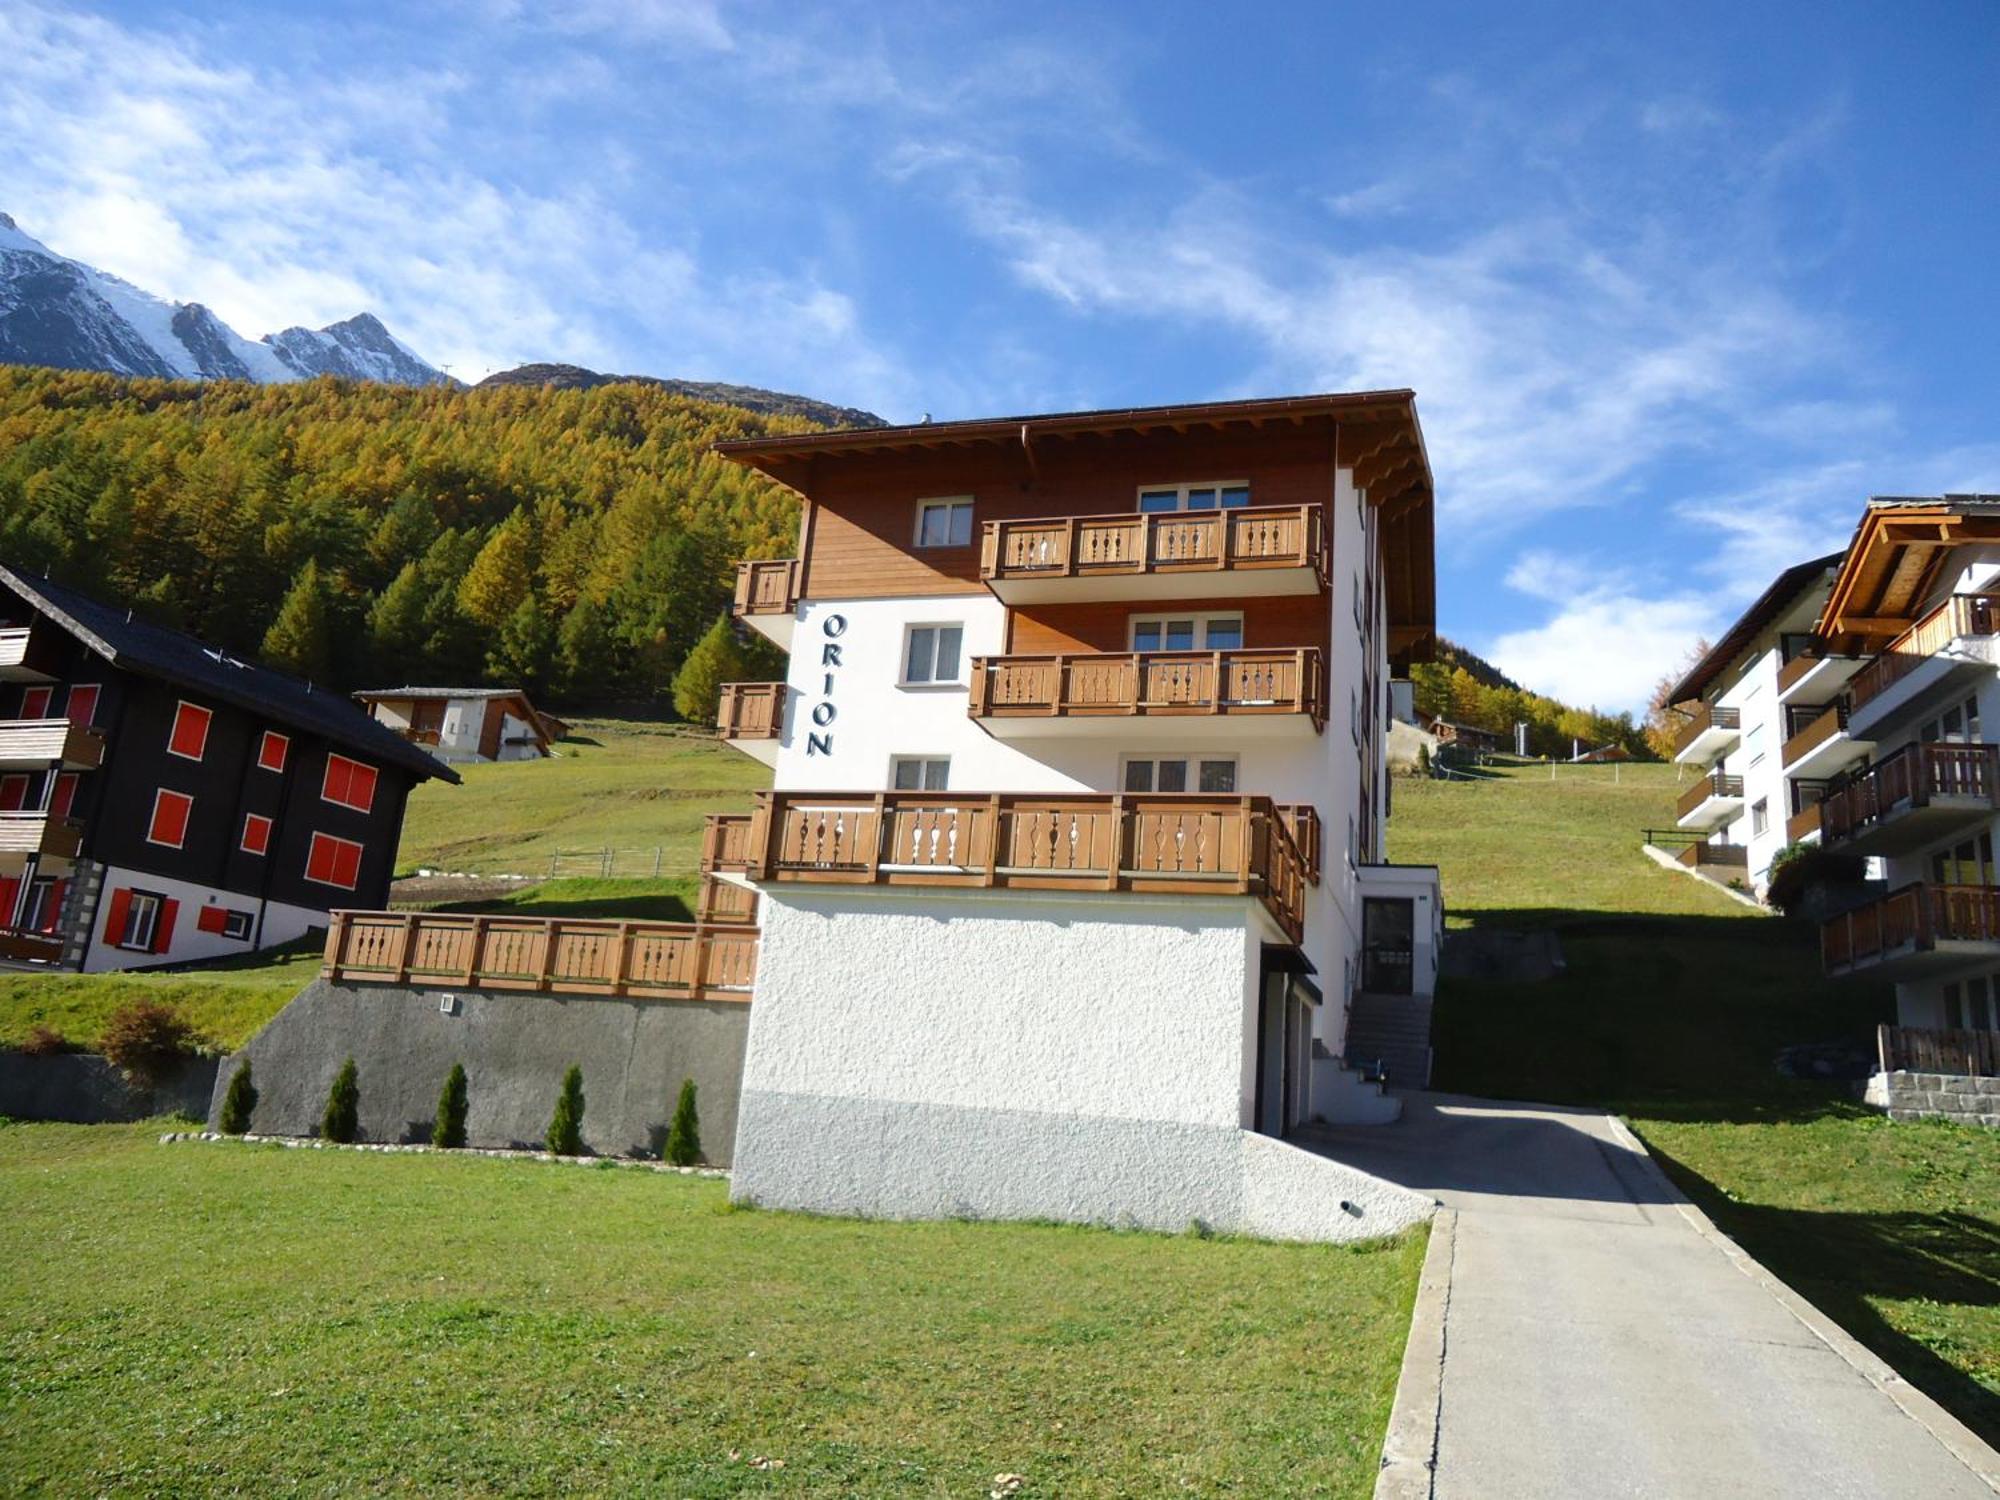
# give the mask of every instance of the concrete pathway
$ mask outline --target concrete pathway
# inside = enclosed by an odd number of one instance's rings
[[[1410,1093],[1400,1125],[1327,1129],[1303,1144],[1437,1198],[1456,1211],[1455,1231],[1435,1241],[1396,1410],[1399,1429],[1416,1416],[1423,1457],[1435,1452],[1434,1473],[1408,1464],[1398,1493],[1443,1497],[1702,1497],[1911,1497],[1992,1500],[2000,1457],[1742,1254],[1687,1203],[1617,1121],[1586,1111]],[[1436,1329],[1420,1346],[1427,1313]]]

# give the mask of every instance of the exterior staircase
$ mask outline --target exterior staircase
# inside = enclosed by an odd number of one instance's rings
[[[1316,1037],[1312,1043],[1315,1116],[1329,1125],[1395,1123],[1402,1115],[1402,1101],[1386,1093],[1382,1083],[1342,1064],[1324,1049],[1323,1045]]]
[[[1345,1048],[1350,1065],[1361,1059],[1380,1062],[1383,1081],[1394,1089],[1425,1089],[1430,1084],[1432,1053],[1430,1037],[1432,1002],[1405,995],[1380,995],[1363,992],[1349,1002]]]

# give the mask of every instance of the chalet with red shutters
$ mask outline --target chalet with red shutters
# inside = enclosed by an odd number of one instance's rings
[[[67,588],[0,565],[0,960],[99,971],[220,957],[284,943],[325,925],[330,908],[385,905],[409,788],[429,776],[457,781],[455,773],[337,692],[270,670]]]

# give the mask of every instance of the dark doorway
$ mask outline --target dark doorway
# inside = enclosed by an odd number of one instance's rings
[[[1388,995],[1411,995],[1413,988],[1414,958],[1414,902],[1406,898],[1366,898],[1363,907],[1363,962],[1362,989],[1369,993]]]

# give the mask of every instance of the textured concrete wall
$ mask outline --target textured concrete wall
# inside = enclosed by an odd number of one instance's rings
[[[607,1156],[658,1152],[684,1076],[696,1081],[705,1156],[726,1164],[733,1149],[748,1007],[742,1004],[631,1000],[314,982],[220,1070],[213,1092],[212,1122],[239,1057],[249,1056],[259,1097],[252,1125],[257,1132],[306,1136],[316,1132],[331,1081],[346,1056],[356,1058],[363,1138],[391,1142],[428,1139],[439,1093],[453,1062],[463,1063],[469,1076],[468,1140],[472,1146],[541,1146],[566,1067],[581,1065],[587,1102],[583,1133],[590,1150]],[[457,1013],[440,1012],[442,993],[456,996]]]
[[[1869,1081],[1865,1097],[1871,1103],[1887,1109],[1891,1119],[1901,1121],[1936,1118],[2000,1128],[2000,1079],[1899,1071],[1885,1075],[1877,1072]]]
[[[871,888],[766,888],[757,998],[751,1021],[733,1196],[769,1206],[885,1217],[1045,1218],[1179,1230],[1190,1225],[1292,1238],[1345,1239],[1388,1233],[1429,1213],[1428,1199],[1247,1131],[1246,1061],[1259,933],[1246,899],[927,891],[919,897]]]
[[[205,1115],[214,1086],[217,1064],[214,1058],[191,1058],[150,1090],[133,1086],[106,1058],[89,1054],[30,1055],[0,1050],[0,1116],[17,1119],[91,1123],[138,1121],[162,1114]]]

